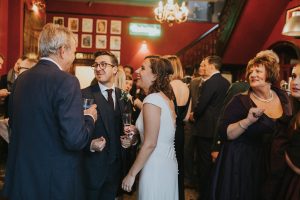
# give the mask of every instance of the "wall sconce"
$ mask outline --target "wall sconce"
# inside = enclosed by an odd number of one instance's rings
[[[40,10],[44,10],[46,6],[45,3],[41,2],[43,1],[38,0],[34,0],[33,2],[32,0],[32,9],[34,12],[38,12]]]
[[[300,7],[298,7],[287,11],[286,18],[286,22],[282,31],[282,34],[288,36],[299,37],[300,35]]]

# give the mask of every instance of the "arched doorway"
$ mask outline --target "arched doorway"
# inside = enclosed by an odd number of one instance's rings
[[[275,52],[276,52],[279,57],[280,61],[280,79],[278,80],[284,80],[288,82],[291,74],[292,68],[293,67],[295,63],[300,62],[300,50],[298,46],[288,41],[280,41],[273,44],[268,48],[271,49]]]

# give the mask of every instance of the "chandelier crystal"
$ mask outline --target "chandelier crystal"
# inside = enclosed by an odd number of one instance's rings
[[[173,0],[168,0],[164,7],[162,1],[159,2],[158,7],[154,9],[155,17],[155,19],[161,23],[165,22],[169,23],[169,26],[172,26],[174,22],[179,23],[185,22],[186,21],[188,16],[188,12],[189,12],[186,6],[185,7],[185,2],[183,2],[180,8],[177,3],[174,4]]]

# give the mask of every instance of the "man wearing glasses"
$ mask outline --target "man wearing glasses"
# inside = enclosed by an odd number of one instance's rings
[[[118,70],[118,61],[115,55],[108,51],[100,51],[95,53],[95,61],[92,67],[94,71],[97,83],[82,90],[83,98],[88,98],[93,99],[97,106],[99,116],[95,126],[93,137],[103,137],[106,141],[106,147],[100,152],[92,152],[93,143],[92,142],[89,149],[87,149],[84,157],[84,172],[86,191],[88,195],[88,200],[114,200],[117,195],[117,192],[120,185],[121,176],[126,173],[124,165],[128,165],[124,162],[126,157],[132,149],[128,147],[120,137],[123,133],[122,113],[125,111],[126,103],[121,97],[121,89],[114,86],[114,80]]]

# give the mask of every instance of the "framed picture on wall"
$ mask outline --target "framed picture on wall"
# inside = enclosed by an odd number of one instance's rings
[[[107,39],[106,35],[96,35],[96,48],[99,49],[106,49],[107,47]]]
[[[107,20],[104,20],[100,19],[96,21],[96,33],[100,33],[105,34],[107,33]]]
[[[120,51],[109,51],[112,53],[117,57],[119,65],[120,63]]]
[[[119,36],[110,36],[110,49],[113,50],[120,50],[121,48],[121,37]]]
[[[92,48],[92,35],[90,34],[82,34],[81,39],[81,47],[84,48]]]
[[[78,32],[79,23],[79,19],[77,18],[68,18],[68,27],[71,31],[76,32]]]
[[[58,17],[54,16],[53,19],[53,23],[56,24],[64,26],[64,17]]]
[[[85,18],[83,18],[82,21],[82,32],[87,32],[92,33],[93,31],[93,19]]]
[[[78,34],[74,34],[74,35],[76,42],[76,47],[78,47]]]
[[[121,25],[122,25],[120,20],[111,20],[111,26],[110,33],[113,34],[121,34]]]

